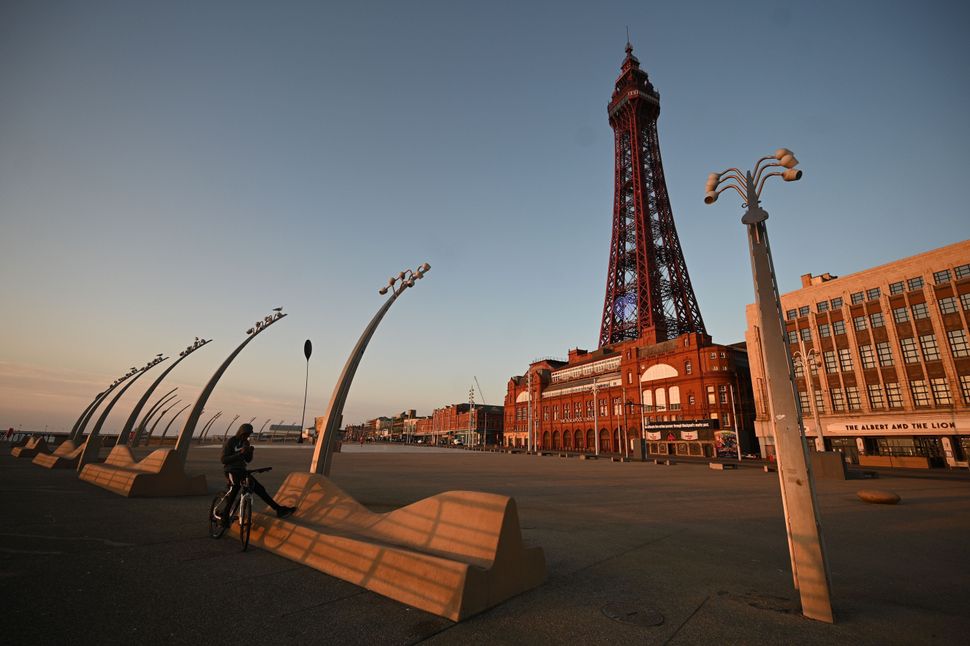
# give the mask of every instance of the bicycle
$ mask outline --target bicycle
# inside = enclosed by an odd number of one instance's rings
[[[253,493],[250,476],[257,473],[269,472],[273,467],[265,467],[260,469],[246,470],[241,482],[239,492],[230,510],[223,509],[224,502],[231,492],[231,484],[227,487],[226,491],[219,494],[212,501],[209,512],[209,536],[215,539],[221,538],[230,524],[232,520],[238,519],[239,525],[239,535],[243,552],[248,549],[249,540],[252,524]],[[228,516],[230,523],[223,523],[223,519]]]

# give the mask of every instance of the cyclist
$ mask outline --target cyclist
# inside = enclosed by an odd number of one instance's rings
[[[227,439],[222,448],[222,455],[221,460],[230,489],[229,495],[226,501],[225,510],[230,510],[240,489],[243,478],[247,475],[246,465],[253,460],[254,448],[248,441],[253,432],[253,426],[247,422],[240,425],[234,436]],[[272,498],[261,484],[257,481],[253,475],[249,475],[253,491],[276,512],[278,517],[284,518],[292,514],[296,509],[295,507],[279,505]],[[223,519],[223,524],[228,525],[231,519],[226,515]]]

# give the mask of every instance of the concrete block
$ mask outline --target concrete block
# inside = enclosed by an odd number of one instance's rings
[[[894,505],[899,503],[901,499],[899,495],[894,492],[886,490],[864,489],[857,492],[857,496],[863,501],[875,504],[885,504]]]
[[[271,514],[255,513],[250,541],[253,545],[404,603],[458,622],[541,584],[546,575],[543,549],[523,545],[515,501],[510,497],[480,492],[452,491],[439,494],[387,513],[372,513],[322,475],[298,472],[289,475],[275,497],[279,503],[298,507],[295,515],[282,520]]]
[[[822,452],[810,451],[811,466],[813,474],[816,479],[828,479],[843,480],[847,479],[847,471],[842,453],[832,451]]]
[[[203,495],[208,493],[206,479],[203,474],[191,476],[187,475],[177,453],[172,449],[157,449],[140,461],[135,460],[130,448],[125,445],[116,445],[111,451],[104,463],[85,465],[80,474],[80,479],[126,497],[165,497]]]

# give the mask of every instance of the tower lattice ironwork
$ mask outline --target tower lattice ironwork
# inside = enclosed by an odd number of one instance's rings
[[[615,136],[615,185],[612,240],[599,346],[635,339],[644,339],[649,343],[661,342],[689,332],[706,333],[676,231],[664,177],[657,132],[657,120],[660,111],[659,95],[640,66],[628,41],[624,60],[608,107],[609,121]]]

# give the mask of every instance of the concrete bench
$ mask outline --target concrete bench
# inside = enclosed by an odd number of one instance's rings
[[[737,469],[738,465],[734,463],[730,463],[710,462],[708,467],[712,470],[720,470]]]
[[[77,445],[73,440],[66,440],[50,453],[39,453],[33,458],[32,463],[50,469],[56,469],[77,468],[81,456],[85,449],[87,442]]]
[[[677,463],[673,460],[669,459],[661,459],[657,458],[659,459],[654,459],[654,463],[658,465],[664,465],[669,466],[674,465]]]
[[[615,456],[611,457],[611,462],[628,462],[630,461],[628,457],[622,456]]]
[[[47,445],[46,440],[42,437],[30,437],[24,445],[14,447],[11,451],[11,455],[16,458],[33,458],[41,453],[47,453],[50,451]]]
[[[581,460],[591,460],[598,459],[598,456],[593,454],[588,454],[584,453],[579,456]]]
[[[445,492],[386,513],[372,513],[322,475],[298,472],[289,474],[275,497],[279,503],[298,507],[294,515],[282,520],[271,514],[254,512],[251,544],[398,601],[458,622],[541,584],[545,577],[545,560],[542,548],[527,548],[523,544],[515,500],[503,495],[463,491]]]
[[[140,461],[136,461],[130,448],[125,445],[116,445],[103,463],[85,465],[80,474],[80,479],[126,497],[153,497],[203,495],[208,492],[205,475],[187,476],[178,455],[173,449],[157,449]]]

